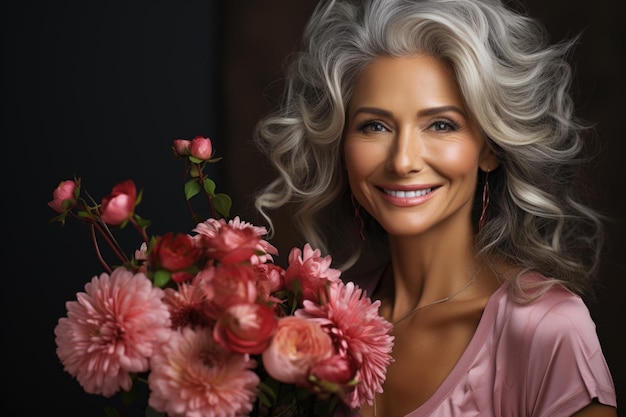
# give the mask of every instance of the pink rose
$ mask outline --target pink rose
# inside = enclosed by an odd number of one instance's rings
[[[131,218],[133,214],[136,201],[137,193],[135,185],[132,180],[126,180],[114,186],[111,193],[106,196],[102,199],[101,212],[101,220],[106,224],[114,226],[119,225]]]
[[[75,204],[76,200],[75,191],[77,186],[76,181],[72,180],[67,180],[59,183],[57,187],[53,192],[53,200],[47,204],[56,211],[62,213]]]
[[[220,317],[217,321],[213,330],[213,335],[215,342],[228,350],[244,354],[259,354],[265,350],[269,344],[277,325],[277,320],[272,309],[266,305],[256,304],[239,304],[229,307]]]
[[[182,271],[194,266],[194,265],[200,258],[202,254],[200,249],[195,246],[195,242],[193,238],[186,234],[169,232],[162,236],[158,237],[150,253],[150,264],[155,267],[165,269],[172,273],[172,279],[176,282],[184,282],[194,277],[196,271]]]
[[[309,386],[308,378],[311,369],[319,362],[330,357],[334,352],[332,341],[329,335],[314,321],[295,316],[288,316],[279,319],[276,331],[269,346],[262,354],[262,361],[269,375],[279,381],[286,383],[294,383],[301,386]]]
[[[194,137],[191,142],[189,146],[189,151],[192,156],[200,160],[207,160],[211,159],[212,153],[212,143],[210,139],[199,136]]]
[[[257,301],[256,280],[256,273],[252,266],[246,265],[239,265],[235,266],[225,265],[218,265],[220,266],[206,268],[199,272],[196,279],[197,284],[203,291],[208,304],[208,311],[212,318],[217,319],[225,310],[234,305],[241,304],[253,303]]]
[[[175,153],[180,156],[188,156],[189,154],[189,147],[191,143],[191,141],[184,139],[175,139],[173,142],[173,148]]]

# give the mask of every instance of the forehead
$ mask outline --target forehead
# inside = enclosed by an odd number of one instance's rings
[[[448,64],[442,60],[429,55],[407,55],[409,56],[395,57],[387,56],[377,58],[367,65],[356,80],[351,101],[353,103],[357,101],[381,100],[393,102],[393,99],[402,97],[415,99],[448,101],[452,104],[459,106],[463,105],[463,98],[453,73]]]

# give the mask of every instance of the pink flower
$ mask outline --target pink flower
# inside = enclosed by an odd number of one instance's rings
[[[330,256],[321,257],[321,251],[317,249],[313,250],[307,242],[302,252],[299,248],[293,248],[288,259],[289,264],[285,272],[285,284],[289,289],[295,280],[299,280],[302,290],[303,299],[310,300],[316,302],[320,301],[320,295],[325,293],[325,288],[327,284],[340,281],[341,272],[337,269],[329,268],[332,260]]]
[[[272,303],[281,303],[280,299],[273,296],[272,294],[278,291],[286,289],[283,278],[284,272],[283,268],[272,263],[266,263],[260,264],[254,266],[257,276],[256,287],[259,300],[262,301]]]
[[[75,193],[77,186],[76,181],[72,180],[67,180],[59,183],[57,187],[53,192],[53,199],[47,204],[57,212],[62,213],[72,206],[76,203],[76,197]]]
[[[197,136],[192,139],[188,149],[191,156],[200,160],[210,160],[213,152],[211,139],[199,136]]]
[[[277,326],[277,320],[272,309],[266,305],[256,304],[237,304],[230,307],[223,313],[217,321],[213,330],[213,335],[214,339],[218,344],[227,349],[238,353],[259,354],[266,349]]]
[[[189,147],[191,143],[191,141],[190,140],[182,139],[175,139],[173,142],[173,149],[175,153],[179,156],[188,156],[189,154]]]
[[[214,320],[209,317],[207,303],[204,297],[204,291],[198,286],[192,283],[183,283],[178,285],[178,289],[165,288],[163,302],[167,306],[170,312],[172,329],[178,329],[182,327],[208,327],[214,324]]]
[[[197,283],[204,292],[205,297],[209,305],[210,312],[210,316],[216,320],[228,308],[237,304],[242,304],[253,303],[257,300],[256,281],[257,277],[254,268],[250,265],[241,264],[236,266],[232,265],[220,265],[216,267],[210,267],[200,271],[196,279]]]
[[[357,365],[351,356],[340,354],[336,354],[328,358],[316,363],[312,368],[310,372],[310,382],[315,386],[314,391],[324,394],[336,394],[342,397],[352,390],[356,384],[355,377],[357,370]]]
[[[103,222],[112,226],[116,226],[121,224],[131,218],[134,212],[137,195],[137,191],[133,180],[126,180],[114,186],[111,193],[106,196],[102,199],[101,213],[100,215]]]
[[[329,286],[329,301],[325,304],[319,305],[309,301],[304,301],[304,308],[296,311],[296,316],[317,319],[333,337],[334,343],[340,354],[350,356],[355,362],[358,368],[355,377],[357,384],[353,391],[349,385],[343,389],[351,392],[342,400],[353,409],[367,403],[372,404],[375,394],[382,392],[382,385],[384,381],[387,367],[392,361],[391,352],[394,337],[389,334],[393,325],[378,314],[380,301],[371,302],[369,298],[363,296],[363,290],[351,282],[346,284],[339,282]],[[340,381],[330,381],[336,383]]]
[[[135,274],[121,267],[114,270],[111,276],[104,274],[94,278],[85,285],[85,292],[77,293],[77,300],[66,303],[68,316],[60,319],[54,330],[58,356],[64,366],[65,370],[76,378],[86,392],[110,397],[120,389],[129,390],[132,384],[130,374],[147,371],[149,363],[148,358],[152,356],[159,345],[168,339],[170,332],[169,313],[166,306],[161,302],[163,291],[153,286],[150,280],[142,273]]]
[[[315,321],[295,316],[288,316],[279,319],[276,331],[269,346],[262,354],[262,361],[268,373],[277,380],[286,383],[294,383],[301,386],[309,386],[308,378],[311,368],[318,362],[330,357],[334,350],[331,338]]]
[[[200,330],[196,331],[188,327],[172,333],[170,340],[151,358],[151,372],[148,378],[150,390],[149,405],[157,411],[166,413],[170,417],[224,417],[249,415],[256,397],[256,387],[259,382],[259,378],[254,371],[257,363],[248,356],[227,351],[215,344],[209,332]]]
[[[273,260],[271,256],[279,254],[276,248],[260,238],[267,233],[266,228],[254,226],[249,223],[240,221],[238,216],[226,223],[224,219],[215,220],[211,218],[197,225],[193,231],[199,233],[194,237],[199,240],[209,256],[224,263],[250,262],[255,265]]]

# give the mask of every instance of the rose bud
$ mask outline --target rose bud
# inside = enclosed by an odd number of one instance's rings
[[[194,157],[200,160],[207,160],[211,159],[212,153],[212,143],[210,139],[199,136],[196,136],[191,142],[189,146],[189,153]]]
[[[311,383],[319,393],[332,394],[337,394],[341,396],[353,389],[355,385],[355,378],[357,370],[357,366],[355,362],[351,357],[344,355],[336,354],[315,364],[311,369],[309,379]]]
[[[76,187],[76,182],[73,180],[67,180],[59,183],[57,187],[53,192],[53,200],[47,204],[56,211],[62,213],[72,206],[76,203],[75,193]]]
[[[114,186],[111,193],[102,199],[100,218],[106,224],[114,226],[119,225],[131,218],[133,214],[136,201],[137,193],[135,185],[132,180],[127,180]]]
[[[180,156],[188,156],[189,154],[189,147],[191,143],[191,141],[184,139],[175,139],[173,142],[173,149],[176,154]]]
[[[216,343],[229,350],[244,354],[259,354],[266,349],[277,326],[277,320],[272,309],[266,305],[253,303],[254,304],[237,304],[230,307],[220,316],[215,325],[213,332],[213,336]]]
[[[281,382],[288,383],[294,383],[301,386],[310,386],[308,381],[310,369],[318,362],[330,357],[334,352],[332,341],[330,337],[317,322],[296,316],[288,316],[279,319],[276,331],[269,346],[262,354],[262,361],[269,375]]]

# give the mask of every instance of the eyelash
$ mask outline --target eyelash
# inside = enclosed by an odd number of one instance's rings
[[[356,127],[358,131],[363,132],[365,132],[367,128],[374,126],[374,125],[379,126],[385,129],[385,130],[389,130],[384,124],[379,121],[371,119],[368,119],[358,123]],[[376,131],[374,132],[378,132],[380,131]]]
[[[441,118],[434,121],[429,125],[429,129],[434,129],[437,133],[442,131],[435,128],[438,125],[445,125],[444,131],[455,131],[459,129],[459,124],[455,121],[451,119],[445,118]],[[357,130],[361,132],[365,132],[369,128],[375,126],[379,126],[386,130],[390,130],[384,124],[377,120],[372,119],[368,119],[361,122],[356,126]],[[372,132],[379,132],[379,130],[375,130],[377,131]]]
[[[456,121],[449,119],[436,119],[429,127],[434,129],[436,125],[440,125],[442,124],[446,125],[446,130],[448,130],[455,131],[459,129],[459,125]],[[435,130],[438,131],[442,131],[440,130]]]

